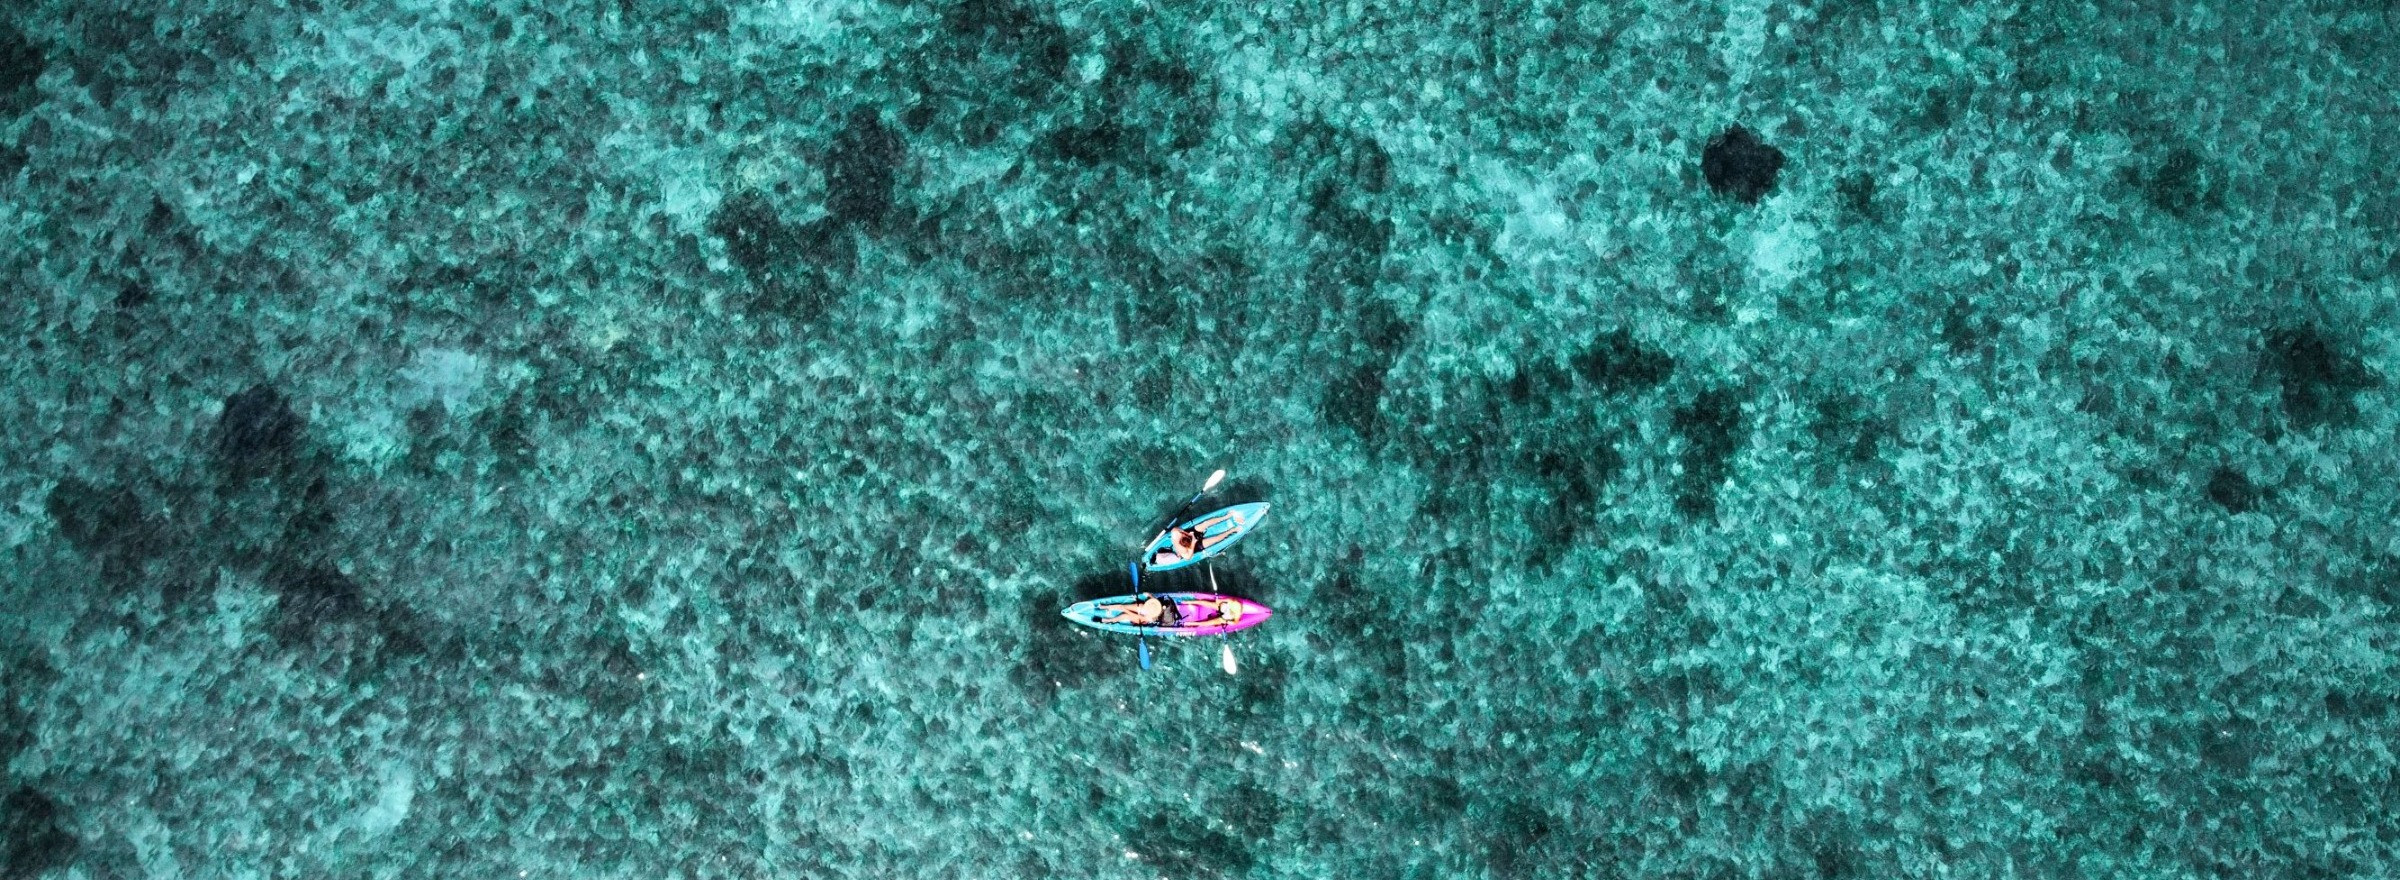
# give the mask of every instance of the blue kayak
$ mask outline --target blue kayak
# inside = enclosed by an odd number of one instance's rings
[[[1144,569],[1151,572],[1170,571],[1189,566],[1212,557],[1224,551],[1245,535],[1262,520],[1270,507],[1265,501],[1230,506],[1186,521],[1178,528],[1199,531],[1200,545],[1196,551],[1187,555],[1175,549],[1173,529],[1160,533],[1143,551],[1140,561]]]

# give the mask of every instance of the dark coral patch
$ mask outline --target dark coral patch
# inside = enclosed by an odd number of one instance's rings
[[[1843,178],[1837,185],[1837,202],[1850,215],[1866,222],[1876,222],[1883,218],[1883,204],[1877,200],[1878,186],[1876,177],[1869,173],[1860,173]]]
[[[2331,422],[2343,422],[2355,414],[2354,394],[2381,386],[2381,379],[2356,356],[2342,349],[2315,327],[2302,326],[2273,330],[2265,338],[2265,363],[2280,382],[2285,411],[2295,424],[2305,427]]]
[[[874,109],[862,106],[853,109],[844,129],[836,136],[824,170],[827,182],[826,210],[835,222],[879,229],[892,212],[898,170],[907,156],[907,145],[900,135],[884,125]]]
[[[967,87],[953,95],[965,103],[964,133],[970,143],[985,143],[997,136],[1005,121],[1060,94],[1072,59],[1072,40],[1065,28],[1030,5],[1012,0],[963,0],[944,14],[943,21],[954,40],[951,55],[966,63]]]
[[[1371,440],[1375,437],[1389,363],[1375,362],[1356,366],[1344,377],[1326,386],[1317,408],[1320,417],[1327,422],[1347,428],[1363,440]]]
[[[37,659],[24,665],[0,662],[0,767],[4,767],[19,753],[34,742],[35,719],[31,714],[20,709],[20,694],[25,695],[25,702],[32,703],[31,693],[46,686],[56,672]]]
[[[359,621],[367,615],[367,607],[360,589],[354,581],[337,570],[319,567],[309,567],[280,574],[272,583],[279,601],[276,609],[275,632],[286,643],[307,642],[335,628]]]
[[[827,272],[846,272],[855,265],[855,241],[842,222],[830,216],[796,228],[787,224],[764,195],[746,191],[727,198],[710,219],[709,231],[723,241],[729,258],[754,283],[758,308],[811,322],[829,306],[837,292]],[[853,202],[852,208],[864,208],[866,201]]]
[[[1881,443],[1893,431],[1888,422],[1877,415],[1865,397],[1849,393],[1837,393],[1815,402],[1815,416],[1810,425],[1810,434],[1818,446],[1835,460],[1858,464],[1874,461],[1877,457]]]
[[[98,486],[70,476],[60,481],[47,496],[45,507],[63,535],[77,549],[90,556],[101,558],[118,558],[138,549],[148,538],[150,519],[141,500],[129,489],[113,486]]]
[[[2377,693],[2370,687],[2363,689],[2338,689],[2328,691],[2322,699],[2327,716],[2344,721],[2379,720],[2393,713],[2395,707],[2400,707],[2400,701],[2387,694]]]
[[[1390,304],[1380,299],[1370,299],[1357,310],[1355,324],[1359,340],[1375,355],[1388,360],[1396,357],[1410,340],[1416,329],[1414,323],[1405,318]]]
[[[1363,441],[1375,439],[1389,371],[1414,334],[1415,326],[1383,299],[1369,298],[1353,312],[1354,319],[1346,330],[1353,334],[1354,361],[1346,373],[1340,374],[1326,387],[1319,400],[1318,413],[1326,422],[1347,427]]]
[[[1596,443],[1577,448],[1547,450],[1534,454],[1526,466],[1532,476],[1546,491],[1546,498],[1527,517],[1538,539],[1528,563],[1539,566],[1546,565],[1570,548],[1585,526],[1592,522],[1603,490],[1623,468],[1623,458],[1612,446]]]
[[[2206,498],[2229,512],[2238,514],[2253,510],[2261,493],[2248,477],[2240,471],[2229,467],[2220,467],[2211,476],[2205,489]]]
[[[1096,87],[1096,100],[1087,101],[1073,122],[1051,132],[1041,141],[1045,155],[1086,167],[1115,166],[1146,175],[1162,173],[1171,157],[1204,142],[1216,119],[1215,102],[1203,93],[1204,80],[1175,59],[1150,55],[1135,47],[1122,45],[1110,49],[1106,73]]]
[[[1325,237],[1332,249],[1321,262],[1326,276],[1353,287],[1367,287],[1376,279],[1395,233],[1395,226],[1391,220],[1352,205],[1334,183],[1324,183],[1309,195],[1307,219],[1310,227]]]
[[[44,52],[19,29],[0,24],[0,112],[14,113],[29,104],[34,85],[46,67],[47,60]]]
[[[1276,826],[1283,818],[1285,810],[1282,798],[1275,792],[1250,782],[1242,782],[1219,796],[1212,814],[1219,816],[1238,833],[1249,839],[1271,838]]]
[[[1285,664],[1270,664],[1262,667],[1242,669],[1238,691],[1237,705],[1251,715],[1268,715],[1280,708],[1288,688],[1289,665]]]
[[[1312,279],[1320,284],[1359,288],[1374,284],[1397,231],[1382,195],[1392,183],[1390,154],[1373,139],[1312,118],[1286,130],[1269,148],[1269,156],[1293,164],[1300,178],[1299,191],[1308,210],[1302,215],[1309,230],[1319,237]]]
[[[2214,204],[2216,200],[2207,185],[2204,157],[2195,150],[2180,147],[2166,151],[2157,161],[2145,167],[2135,166],[2120,169],[2121,182],[2133,187],[2143,200],[2155,208],[2170,215],[2182,217]]]
[[[1570,364],[1579,375],[1608,394],[1646,390],[1662,383],[1671,375],[1675,365],[1672,357],[1657,349],[1640,343],[1626,330],[1621,328],[1598,335]]]
[[[791,237],[789,230],[764,197],[755,192],[745,192],[727,198],[710,219],[709,230],[724,242],[729,257],[737,267],[754,276],[770,272],[787,247]]]
[[[1746,127],[1735,125],[1709,141],[1702,152],[1702,172],[1707,184],[1716,192],[1730,196],[1743,203],[1754,204],[1772,190],[1786,161],[1781,151],[1765,143]]]
[[[30,787],[19,787],[0,802],[0,878],[34,878],[73,862],[80,848],[80,842],[64,829],[58,804],[48,796]]]
[[[1508,404],[1522,407],[1546,415],[1555,405],[1571,398],[1562,398],[1560,392],[1572,387],[1572,381],[1566,369],[1552,361],[1536,361],[1517,364],[1509,379],[1499,385],[1503,397]]]
[[[1495,815],[1482,817],[1479,837],[1485,841],[1487,861],[1494,877],[1525,877],[1550,875],[1540,857],[1546,854],[1545,842],[1551,840],[1560,823],[1557,817],[1531,803],[1519,800],[1510,802]]]
[[[1116,156],[1124,150],[1128,139],[1123,127],[1112,119],[1104,119],[1087,125],[1071,125],[1052,131],[1043,138],[1043,147],[1049,155],[1081,166],[1096,166]]]
[[[217,438],[217,459],[228,474],[238,477],[258,476],[277,471],[289,465],[300,450],[304,424],[281,392],[262,382],[226,398],[218,423]]]
[[[1680,461],[1684,470],[1681,487],[1676,502],[1678,510],[1688,516],[1696,518],[1714,515],[1717,487],[1726,479],[1732,458],[1742,439],[1742,404],[1735,392],[1725,389],[1713,389],[1703,393],[1692,403],[1673,414],[1672,423],[1685,442]]]
[[[154,292],[148,284],[136,280],[124,282],[120,287],[113,301],[116,308],[121,311],[132,311],[137,310],[150,303],[154,298]]]
[[[1978,312],[1972,303],[1963,298],[1954,301],[1945,314],[1940,336],[1952,355],[1963,356],[1980,350],[2003,329],[1996,320]]]
[[[1063,74],[1068,61],[1067,36],[1059,25],[1043,17],[1033,7],[1010,0],[964,0],[944,15],[944,22],[952,33],[969,39],[980,40],[991,50],[1024,54],[1039,61],[1044,73],[1053,77]]]
[[[1255,863],[1255,857],[1240,839],[1213,828],[1201,819],[1180,814],[1157,813],[1125,832],[1129,850],[1138,854],[1141,862],[1164,876],[1206,878],[1244,875]]]

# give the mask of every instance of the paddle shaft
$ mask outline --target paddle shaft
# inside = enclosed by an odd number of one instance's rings
[[[1222,667],[1228,676],[1236,674],[1237,666],[1236,661],[1231,649],[1231,644],[1229,640],[1222,645]],[[1217,583],[1214,571],[1213,561],[1207,564],[1210,590],[1213,594],[1222,595],[1221,590]]]
[[[1225,475],[1224,470],[1220,469],[1213,472],[1206,480],[1200,490],[1188,499],[1169,517],[1150,541],[1144,543],[1144,553],[1169,528],[1176,526],[1188,510],[1210,491]],[[1136,636],[1140,667],[1145,671],[1151,668],[1151,653],[1148,647],[1146,634]],[[1148,595],[1141,585],[1140,572],[1141,560],[1129,564],[1129,571],[1137,598]]]
[[[1154,533],[1152,538],[1144,544],[1145,550],[1169,529],[1178,525],[1186,513],[1203,497],[1218,484],[1226,472],[1220,469],[1213,473],[1204,483],[1203,487],[1169,515]]]
[[[1140,668],[1145,671],[1150,670],[1152,665],[1150,650],[1147,645],[1147,634],[1137,634],[1137,654]],[[1138,562],[1129,563],[1129,574],[1138,600],[1146,594],[1141,587],[1140,566]]]
[[[1179,526],[1184,516],[1191,508],[1205,493],[1193,496],[1166,518],[1154,532],[1152,538],[1144,544],[1145,549],[1156,542],[1157,538],[1173,528]]]

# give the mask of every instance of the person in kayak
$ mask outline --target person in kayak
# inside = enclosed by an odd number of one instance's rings
[[[1175,602],[1156,595],[1147,595],[1132,603],[1106,604],[1099,606],[1099,610],[1115,616],[1102,617],[1099,622],[1106,624],[1126,623],[1145,626],[1175,626],[1180,624],[1180,613]]]
[[[1219,523],[1234,520],[1231,513],[1219,517],[1194,523],[1188,526],[1170,526],[1166,532],[1172,536],[1171,543],[1157,552],[1151,560],[1151,565],[1162,565],[1188,559],[1208,548],[1236,534],[1238,530],[1228,529],[1214,535],[1207,534],[1209,529]]]
[[[1152,565],[1161,565],[1187,559],[1198,552],[1204,545],[1206,537],[1199,529],[1170,526],[1166,532],[1171,536],[1170,544],[1161,548],[1153,557],[1151,561]]]
[[[1239,622],[1245,614],[1244,604],[1239,600],[1228,597],[1210,599],[1199,599],[1181,604],[1184,610],[1199,609],[1213,612],[1213,616],[1198,618],[1185,618],[1180,625],[1187,626],[1230,626]]]

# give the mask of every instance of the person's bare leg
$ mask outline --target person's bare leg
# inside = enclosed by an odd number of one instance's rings
[[[1193,528],[1198,534],[1195,544],[1195,552],[1204,551],[1234,534],[1234,529],[1212,534],[1209,530],[1217,523],[1231,517],[1222,517],[1205,523],[1194,524]]]
[[[1100,610],[1116,616],[1099,621],[1109,624],[1129,622],[1138,625],[1153,625],[1161,615],[1154,604],[1160,601],[1155,596],[1140,603],[1131,603],[1120,605],[1100,605]]]

